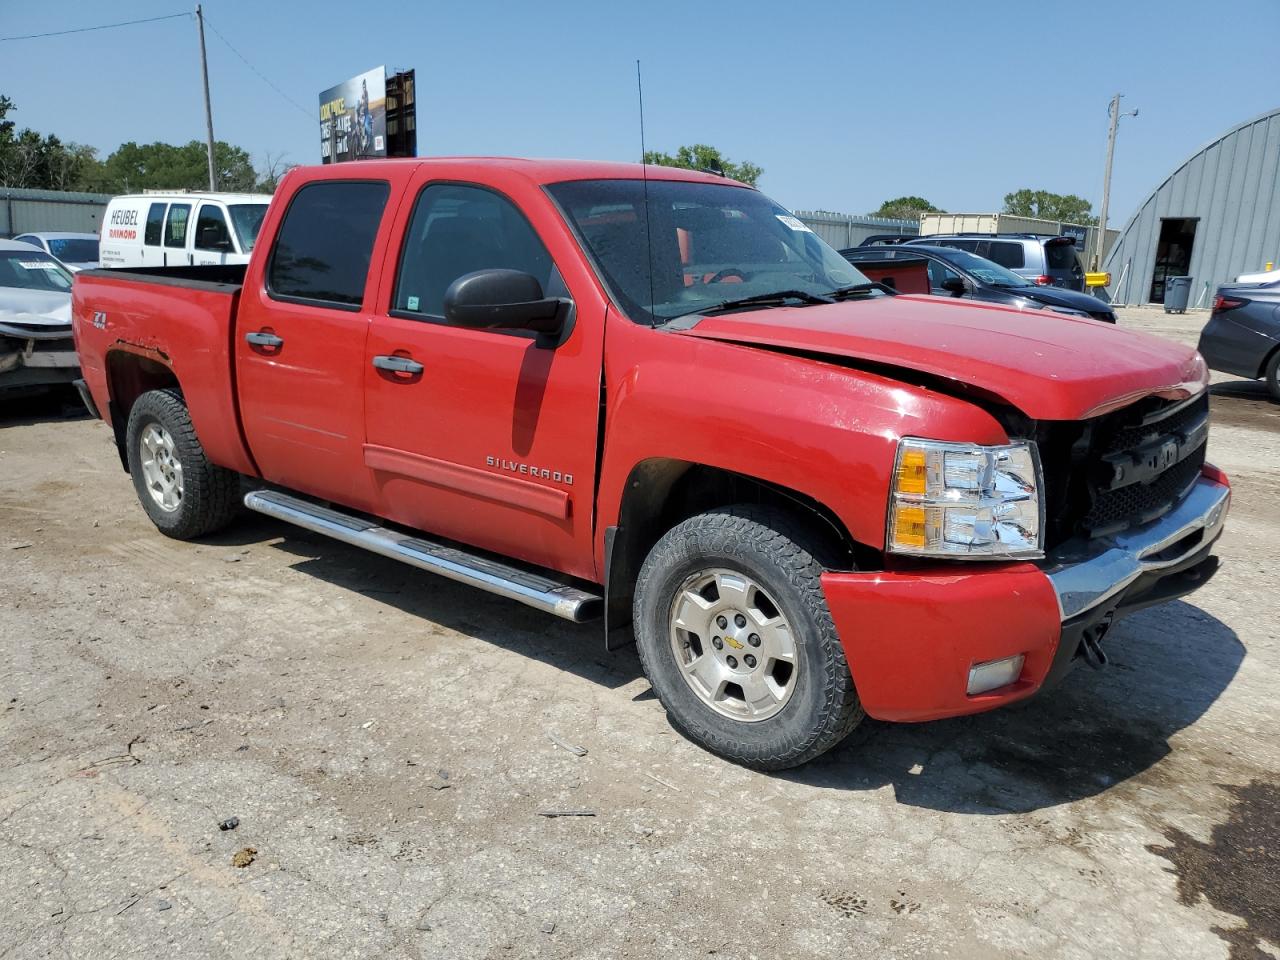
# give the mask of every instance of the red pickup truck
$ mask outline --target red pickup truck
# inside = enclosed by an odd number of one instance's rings
[[[576,621],[600,617],[607,646],[635,639],[645,671],[675,726],[695,742],[734,761],[768,770],[800,764],[838,743],[865,716],[910,722],[982,711],[1029,697],[1080,661],[1103,664],[1102,635],[1125,613],[1187,593],[1213,573],[1230,490],[1224,474],[1207,464],[1207,369],[1196,351],[1101,323],[906,294],[868,280],[798,220],[753,188],[714,175],[639,165],[484,158],[375,161],[290,171],[276,192],[248,266],[88,271],[76,275],[73,316],[87,402],[110,424],[142,505],[162,534],[191,539],[224,526],[242,506]]]

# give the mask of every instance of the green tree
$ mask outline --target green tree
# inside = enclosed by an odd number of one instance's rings
[[[132,142],[124,143],[107,157],[102,165],[103,185],[110,192],[135,192],[146,189],[208,189],[207,149],[203,142],[195,140],[181,146],[159,142],[142,145]],[[258,178],[247,150],[217,140],[214,152],[217,190],[235,192],[252,192],[257,186]]]
[[[647,151],[644,155],[644,162],[648,164],[663,165],[718,173],[722,172],[726,176],[754,186],[764,172],[762,168],[750,162],[732,162],[716,148],[705,144],[695,144],[691,146],[681,146],[674,155],[656,151]]]
[[[922,197],[911,195],[884,201],[878,210],[868,215],[885,218],[918,220],[923,213],[940,213],[945,212]]]
[[[43,135],[31,129],[18,130],[14,121],[7,118],[16,108],[12,100],[0,94],[0,186],[60,190],[84,189],[93,176],[98,165],[94,148],[74,143],[64,143],[55,134]]]
[[[1033,190],[1025,188],[1008,194],[1004,198],[1003,212],[1009,214],[1086,225],[1095,224],[1097,218],[1093,215],[1090,201],[1075,195],[1063,195],[1041,190]]]

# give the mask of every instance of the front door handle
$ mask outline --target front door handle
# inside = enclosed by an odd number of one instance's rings
[[[245,335],[245,340],[250,344],[255,346],[271,348],[278,348],[282,346],[284,342],[283,338],[270,333],[262,332],[252,332]]]
[[[422,364],[407,357],[388,355],[380,355],[372,357],[372,364],[377,369],[400,373],[413,374],[421,374],[425,368]]]

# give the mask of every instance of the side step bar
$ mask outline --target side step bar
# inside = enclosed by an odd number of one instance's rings
[[[519,602],[571,621],[580,622],[596,618],[602,613],[602,600],[600,596],[497,561],[405,534],[277,491],[261,490],[247,493],[243,502],[247,508],[369,551]]]

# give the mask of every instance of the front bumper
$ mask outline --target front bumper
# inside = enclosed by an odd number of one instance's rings
[[[885,720],[920,721],[980,712],[1028,697],[1065,673],[1114,621],[1136,610],[1189,593],[1213,575],[1218,561],[1209,552],[1223,528],[1231,491],[1221,473],[1208,466],[1188,495],[1168,514],[1140,528],[1094,542],[1068,544],[1041,563],[941,565],[922,571],[824,574],[824,590],[862,705],[869,715]],[[1026,657],[1018,680],[978,696],[966,694],[969,669],[975,664],[1019,655]]]
[[[46,332],[28,332],[21,338],[7,335],[0,338],[0,390],[8,388],[69,383],[79,375],[79,360],[69,329]]]

